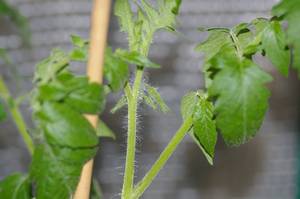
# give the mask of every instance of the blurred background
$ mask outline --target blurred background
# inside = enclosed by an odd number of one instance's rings
[[[274,75],[275,79],[269,86],[272,91],[270,107],[263,125],[257,136],[248,143],[238,148],[227,148],[219,136],[214,167],[209,165],[199,149],[188,136],[184,140],[155,181],[142,198],[147,199],[263,199],[292,199],[297,198],[297,186],[299,150],[299,107],[300,103],[299,82],[294,72],[290,73],[289,78],[284,78],[271,68],[270,64],[257,56],[257,61],[265,66]],[[137,171],[136,180],[141,179],[180,125],[181,121],[179,112],[180,98],[191,89],[203,88],[203,78],[201,72],[202,55],[194,52],[195,45],[205,39],[207,35],[196,30],[199,26],[221,26],[230,27],[241,22],[248,22],[256,17],[269,16],[271,8],[278,0],[183,0],[180,14],[178,28],[179,34],[161,32],[155,35],[155,41],[150,51],[150,57],[163,67],[159,70],[148,70],[144,79],[158,88],[173,111],[165,115],[155,112],[142,105],[139,110],[139,136],[137,160],[136,165]],[[0,18],[0,48],[7,49],[18,72],[0,62],[0,71],[6,82],[15,96],[21,95],[32,88],[31,80],[35,64],[50,53],[51,49],[55,47],[70,49],[70,34],[76,34],[88,39],[89,33],[89,18],[92,0],[7,0],[10,4],[16,6],[22,14],[28,18],[31,35],[31,47],[24,46],[16,28],[8,18]],[[109,97],[106,111],[102,117],[117,134],[117,141],[103,139],[96,160],[94,175],[99,180],[103,190],[105,199],[119,198],[122,181],[123,166],[125,161],[126,115],[126,108],[114,115],[108,112],[121,95],[119,93]],[[27,172],[30,158],[12,120],[8,118],[5,122],[0,124],[0,179],[12,172],[19,171]],[[116,18],[112,16],[109,35],[109,44],[114,48],[127,46],[126,35],[120,32]],[[30,127],[32,129],[30,107],[26,104],[22,104],[21,109]],[[74,69],[81,73],[85,72],[85,64]],[[22,80],[16,82],[16,74],[20,76]]]

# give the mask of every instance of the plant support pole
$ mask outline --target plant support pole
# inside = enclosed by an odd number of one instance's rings
[[[87,68],[87,74],[91,82],[102,83],[103,73],[104,54],[106,46],[106,43],[109,25],[110,10],[111,4],[111,0],[93,0],[93,8],[91,20],[91,26],[90,43],[89,56]],[[74,199],[89,199],[91,182],[92,176],[93,164],[93,160],[86,163],[82,170],[81,178],[74,196]],[[98,115],[87,115],[86,117],[92,125],[96,128],[98,123]]]

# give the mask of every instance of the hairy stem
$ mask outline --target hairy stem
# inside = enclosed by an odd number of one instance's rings
[[[142,80],[143,73],[142,69],[138,68],[136,72],[136,75],[134,83],[132,89],[131,89],[129,84],[126,85],[125,92],[127,97],[128,107],[128,120],[127,145],[126,158],[125,169],[123,185],[122,194],[122,198],[124,199],[128,199],[132,193],[134,181],[135,163],[136,140],[136,128],[137,108],[138,104],[139,92]]]
[[[188,131],[189,131],[192,125],[192,119],[191,117],[185,120],[185,121],[179,129],[175,134],[164,150],[156,161],[148,172],[144,177],[136,186],[132,194],[132,199],[138,199],[151,184],[162,168],[163,168],[167,161],[171,156],[172,155],[179,144],[183,139]]]
[[[33,142],[30,136],[27,131],[27,127],[23,117],[20,111],[18,106],[14,101],[2,77],[0,75],[0,96],[2,96],[7,103],[8,105],[9,110],[14,121],[19,131],[19,132],[23,139],[28,150],[31,155],[33,154],[34,147]]]

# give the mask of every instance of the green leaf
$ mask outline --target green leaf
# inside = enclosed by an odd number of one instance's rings
[[[129,47],[130,51],[137,51],[144,55],[148,54],[149,47],[152,42],[153,36],[156,31],[163,28],[173,31],[176,23],[176,16],[178,13],[181,2],[181,0],[159,0],[157,3],[157,8],[152,6],[148,1],[144,0],[140,2],[134,1],[137,7],[137,13],[133,13],[130,4],[128,0],[117,0],[115,4],[115,14],[119,19],[121,30],[128,33]]]
[[[268,107],[268,100],[270,93],[265,87],[264,84],[271,81],[272,79],[268,74],[263,71],[251,61],[247,59],[240,61],[231,59],[239,59],[232,57],[226,58],[233,61],[229,62],[223,62],[223,67],[221,71],[216,74],[212,83],[209,89],[209,95],[217,97],[215,107],[217,126],[221,131],[221,133],[225,141],[229,145],[236,146],[244,143],[254,136],[261,125],[266,111]],[[228,63],[236,63],[235,65],[231,65]]]
[[[0,198],[7,199],[31,199],[31,185],[28,176],[22,174],[16,173],[7,177],[0,182]]]
[[[85,40],[79,36],[75,35],[71,35],[71,40],[73,45],[81,48],[85,47],[88,43],[88,42],[89,41]]]
[[[268,26],[264,30],[262,38],[262,46],[266,53],[266,56],[270,59],[273,64],[278,70],[279,72],[285,76],[288,76],[288,73],[290,61],[290,56],[289,52],[286,48],[287,44],[284,33],[279,22],[275,21],[274,21]]]
[[[169,107],[167,105],[162,98],[160,94],[157,90],[157,89],[153,87],[148,84],[145,83],[146,92],[144,96],[145,102],[151,107],[155,110],[158,108],[164,113],[166,113],[170,111]]]
[[[96,132],[97,136],[101,137],[112,138],[114,140],[116,139],[116,135],[115,134],[103,121],[99,121],[99,123],[96,129]]]
[[[220,50],[223,46],[231,42],[230,35],[226,32],[217,30],[215,31],[210,31],[210,34],[208,38],[203,42],[198,45],[195,50],[198,51],[204,52],[205,54],[205,60],[208,60],[215,56]]]
[[[135,48],[136,44],[137,37],[135,37],[136,23],[133,18],[133,13],[130,5],[129,0],[116,0],[114,8],[114,14],[118,17],[120,26],[121,27],[121,31],[126,32],[128,33],[128,37],[129,45],[130,49],[131,49]]]
[[[127,99],[125,95],[123,95],[118,101],[114,107],[112,108],[110,112],[113,114],[115,113],[120,109],[127,105]]]
[[[288,44],[290,44],[293,48],[293,62],[292,64],[294,68],[298,70],[298,74],[300,77],[300,39],[299,35],[300,29],[299,21],[300,15],[300,2],[297,0],[282,0],[280,3],[273,7],[272,12],[275,16],[281,17],[288,22],[287,36]]]
[[[5,109],[1,101],[0,102],[0,122],[4,120],[6,118],[6,114]]]
[[[207,100],[207,95],[200,90],[196,92],[190,92],[184,96],[181,102],[181,114],[184,120],[192,116],[193,122],[193,127],[190,132],[191,136],[197,145],[198,145],[208,161],[211,165],[213,164],[214,152],[215,147],[217,140],[217,134],[215,122],[213,118],[213,104]]]
[[[217,140],[217,135],[216,126],[215,122],[213,118],[214,117],[213,110],[214,108],[212,103],[208,101],[207,102],[206,96],[200,95],[198,93],[198,97],[194,112],[193,119],[193,130],[191,133],[193,138],[200,147],[205,156],[210,164],[212,165],[214,156],[215,147]]]
[[[44,102],[40,111],[35,114],[36,118],[38,120],[41,127],[44,131],[44,136],[48,143],[55,145],[71,147],[93,147],[98,145],[98,139],[94,129],[86,119],[78,112],[71,108],[60,103],[51,102]]]
[[[84,49],[80,48],[76,48],[72,50],[70,54],[70,59],[74,61],[79,61],[86,62],[87,60],[87,51]]]
[[[131,52],[125,50],[119,49],[116,50],[116,55],[121,59],[126,62],[132,64],[139,66],[151,68],[159,68],[161,67],[157,64],[150,61],[149,59],[138,52],[135,51]]]
[[[105,56],[104,73],[105,77],[108,82],[109,87],[113,90],[111,91],[117,91],[123,88],[125,84],[128,79],[129,73],[128,65],[120,58],[113,53],[111,49],[112,48],[107,48],[105,52]]]
[[[36,198],[41,199],[69,199],[74,193],[78,183],[83,165],[89,160],[96,154],[97,148],[93,147],[79,148],[73,148],[50,145],[46,143],[36,147],[33,157],[33,159],[30,170],[30,174],[36,188]]]
[[[193,116],[197,102],[197,92],[189,92],[182,98],[181,103],[181,113],[183,120],[187,120],[186,119]]]
[[[70,59],[69,61],[69,56],[60,49],[54,49],[49,57],[45,59],[36,65],[36,70],[34,76],[34,80],[35,82],[39,81],[42,83],[46,83],[50,81],[51,79],[55,78],[55,76],[65,68],[68,66]]]

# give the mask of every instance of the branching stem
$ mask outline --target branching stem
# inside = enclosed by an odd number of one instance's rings
[[[148,172],[144,177],[136,186],[134,189],[131,199],[138,199],[151,184],[160,171],[164,166],[175,150],[179,144],[183,139],[192,126],[192,119],[191,117],[185,120],[185,121],[179,129],[175,134],[166,147],[159,157]]]
[[[125,92],[127,98],[128,106],[128,120],[127,145],[126,158],[125,169],[123,185],[122,194],[122,199],[129,199],[132,193],[134,181],[135,163],[136,140],[136,127],[137,109],[139,96],[139,92],[142,80],[143,74],[143,69],[139,68],[136,70],[136,74],[134,83],[131,90],[129,83],[126,85]]]
[[[33,154],[34,147],[33,142],[29,134],[28,133],[26,124],[22,115],[17,104],[16,104],[12,98],[10,93],[2,77],[0,75],[0,94],[4,99],[7,102],[9,110],[14,121],[19,131],[19,132],[23,139],[28,150],[31,155]]]

